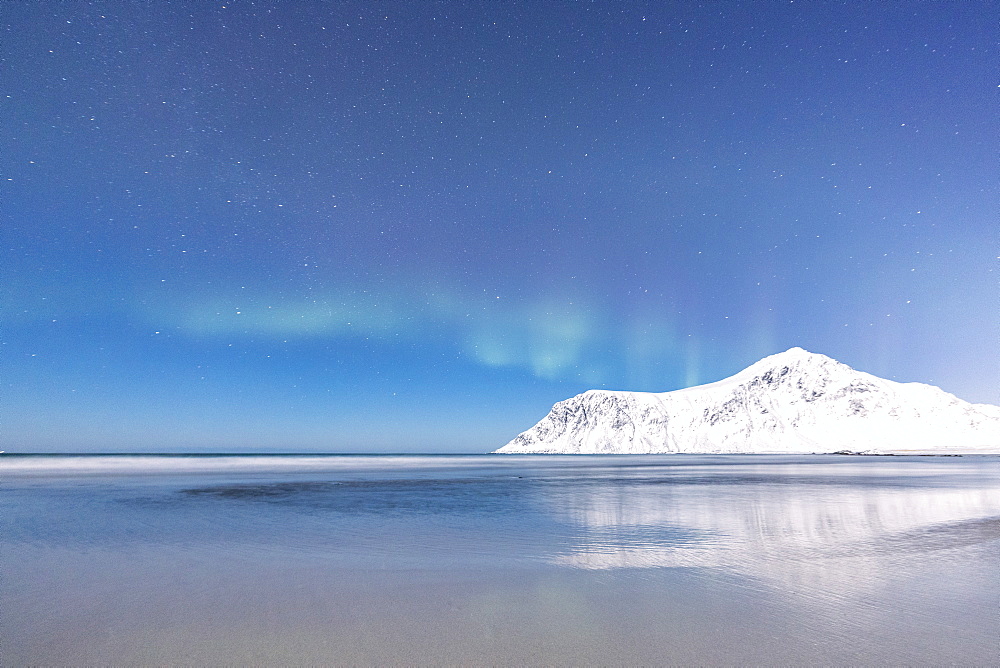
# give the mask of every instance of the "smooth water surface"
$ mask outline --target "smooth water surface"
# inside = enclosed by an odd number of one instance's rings
[[[696,456],[0,456],[2,576],[0,580],[0,664],[322,664],[451,663],[482,664],[721,664],[996,663],[1000,647],[1000,457]]]

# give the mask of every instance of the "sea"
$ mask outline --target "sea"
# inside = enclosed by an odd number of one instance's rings
[[[665,665],[943,665],[996,665],[1000,658],[1000,457],[654,455],[650,456],[356,455],[0,455],[0,665]]]

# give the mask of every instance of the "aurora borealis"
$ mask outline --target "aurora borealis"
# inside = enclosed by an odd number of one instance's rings
[[[590,388],[666,391],[723,378],[766,355],[797,345],[889,379],[933,383],[965,400],[998,403],[1000,316],[997,282],[997,3],[736,2],[682,3],[528,2],[81,2],[5,2],[1,8],[3,81],[0,135],[0,354],[3,360],[2,450],[13,451],[367,451],[480,452],[496,448],[543,416],[552,403]]]

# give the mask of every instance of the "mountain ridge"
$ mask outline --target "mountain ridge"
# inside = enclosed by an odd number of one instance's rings
[[[543,419],[495,452],[499,453],[632,454],[677,453],[799,453],[849,451],[953,451],[957,449],[1000,452],[1000,407],[965,402],[935,386],[919,383],[899,383],[859,371],[829,357],[796,347],[762,359],[730,377],[708,384],[663,393],[591,390],[555,404]]]

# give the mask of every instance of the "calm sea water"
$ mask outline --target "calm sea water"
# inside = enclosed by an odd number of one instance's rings
[[[1000,658],[1000,457],[540,456],[0,456],[0,664],[28,664],[797,664],[995,664]]]

